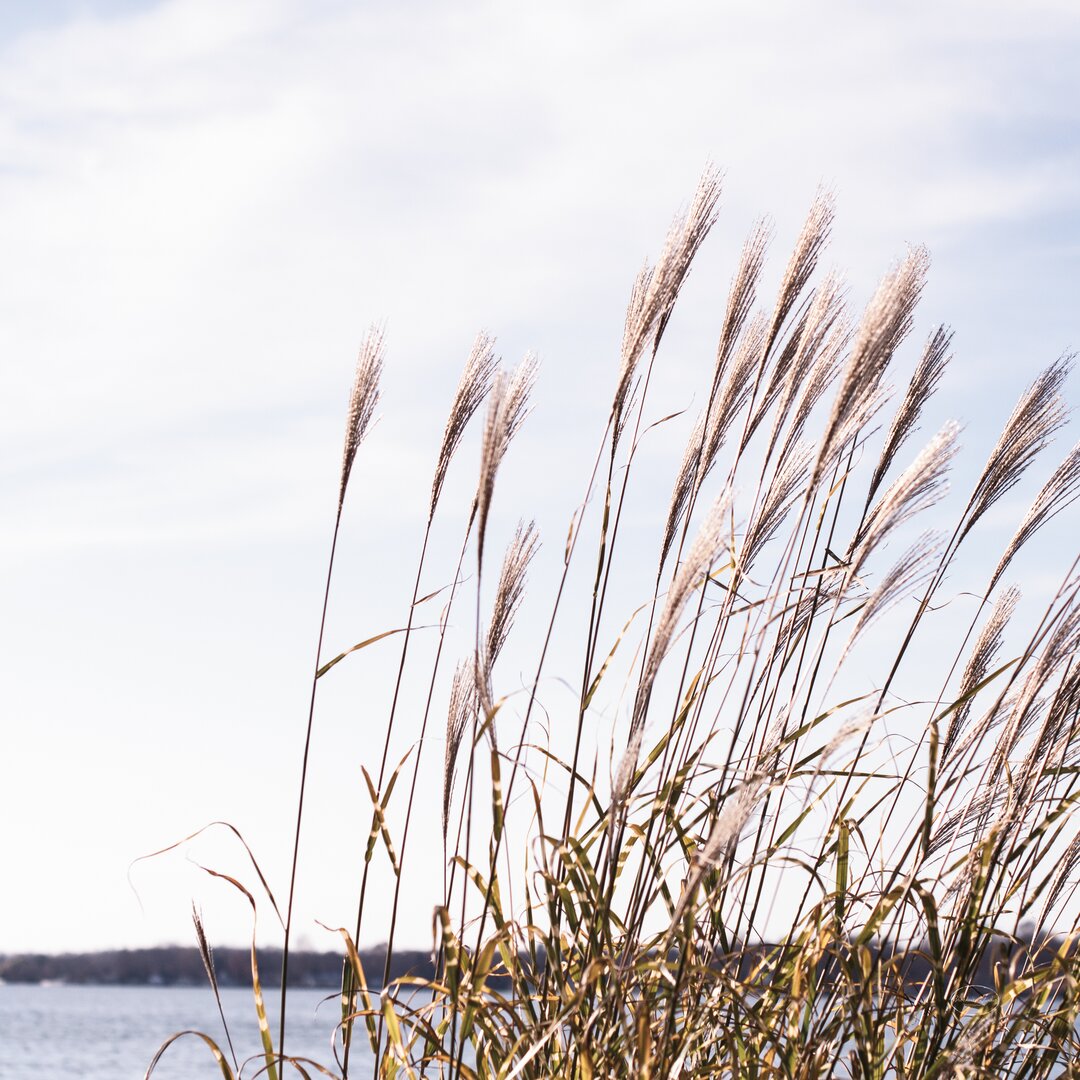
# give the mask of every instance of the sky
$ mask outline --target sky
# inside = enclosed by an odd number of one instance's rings
[[[701,2],[379,4],[266,0],[0,4],[0,633],[0,769],[0,953],[128,947],[190,941],[190,902],[197,900],[217,943],[241,943],[251,931],[248,906],[198,864],[252,875],[223,829],[176,853],[131,864],[218,818],[238,826],[281,899],[285,889],[304,723],[338,479],[344,410],[356,352],[370,324],[386,324],[387,362],[379,419],[351,479],[327,632],[330,651],[402,624],[446,406],[475,333],[487,329],[508,365],[533,349],[541,362],[535,410],[507,468],[496,530],[503,539],[521,514],[535,516],[547,541],[536,576],[551,577],[611,395],[629,285],[710,160],[725,171],[721,216],[686,291],[654,404],[657,417],[691,406],[701,368],[711,363],[724,295],[743,236],[760,213],[774,218],[780,266],[820,183],[836,192],[838,215],[829,255],[858,302],[910,244],[927,244],[933,261],[915,337],[942,321],[954,327],[956,359],[934,409],[959,420],[978,460],[1033,372],[1080,343],[1075,291],[1080,277],[1080,17],[1072,0],[906,4]],[[355,655],[321,685],[296,926],[302,945],[336,947],[323,928],[350,923],[369,808],[360,770],[381,746],[389,650]],[[476,440],[467,442],[451,474],[431,587],[451,579],[455,536],[475,483]],[[425,771],[417,864],[438,878],[438,769]],[[427,944],[433,899],[423,876],[406,889],[402,938]],[[1068,529],[1035,553],[1049,566],[1072,554]],[[388,899],[380,886],[366,945],[382,939]],[[655,474],[657,499],[666,504],[669,477]],[[1023,511],[1019,492],[1001,513]]]

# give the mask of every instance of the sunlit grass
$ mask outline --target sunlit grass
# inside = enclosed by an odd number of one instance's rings
[[[455,395],[435,471],[411,603],[393,640],[394,700],[358,793],[372,808],[370,831],[355,845],[363,862],[355,925],[342,929],[344,976],[337,1060],[318,1066],[289,1061],[286,980],[277,1032],[266,1023],[252,954],[266,1075],[362,1075],[374,1057],[380,1077],[1043,1077],[1078,1075],[1075,880],[1080,840],[1072,821],[1080,759],[1080,578],[1070,565],[1045,610],[1019,618],[1020,592],[1005,580],[1020,548],[1080,493],[1080,452],[1074,449],[1050,475],[1002,553],[985,554],[979,526],[1063,427],[1066,360],[1049,365],[1019,400],[969,494],[945,499],[960,440],[955,423],[916,440],[920,419],[947,366],[951,335],[942,327],[928,333],[905,389],[890,390],[889,367],[909,340],[926,270],[925,253],[913,250],[887,274],[862,315],[851,317],[840,282],[817,271],[833,216],[829,197],[816,199],[770,305],[757,295],[771,237],[762,225],[744,246],[685,453],[671,464],[671,500],[651,508],[656,527],[655,571],[633,596],[614,586],[624,515],[635,502],[635,461],[650,424],[649,389],[661,342],[688,271],[715,218],[719,180],[710,172],[632,291],[611,401],[597,403],[599,438],[568,533],[546,540],[562,574],[549,596],[528,596],[530,626],[514,628],[538,546],[533,525],[520,525],[501,562],[488,548],[488,523],[506,507],[528,514],[528,492],[495,492],[505,455],[524,452],[535,364],[499,371],[491,339],[478,337]],[[441,809],[445,861],[435,917],[436,977],[388,982],[404,866],[409,862],[422,755],[444,757]],[[476,414],[482,421],[480,474],[451,583],[426,580],[428,540],[462,434]],[[337,518],[379,394],[383,336],[375,330],[364,346],[350,408]],[[554,645],[565,635],[585,643],[575,669],[557,672],[577,695],[574,709],[544,699]],[[536,645],[527,687],[500,687],[498,658],[512,634]],[[390,925],[373,927],[366,911],[371,868],[385,859],[395,887]],[[437,648],[416,661],[414,612],[428,593],[442,588]],[[326,664],[319,632],[294,849],[303,841],[303,795],[318,682],[343,655]],[[385,972],[365,972],[355,945],[362,935],[389,939]],[[950,613],[949,573],[980,584],[968,618]],[[473,646],[465,657],[448,657],[450,615],[473,622]],[[402,685],[421,687],[419,715],[398,707]],[[398,763],[389,748],[404,724],[414,748]],[[287,957],[296,862],[283,915]],[[238,1070],[210,1039],[223,1076]]]

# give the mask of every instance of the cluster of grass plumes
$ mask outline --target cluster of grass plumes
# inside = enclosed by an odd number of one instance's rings
[[[906,388],[892,389],[888,372],[910,337],[928,260],[916,249],[889,271],[862,314],[850,314],[838,279],[818,272],[833,217],[829,196],[817,197],[770,306],[757,296],[771,231],[756,227],[735,271],[697,421],[673,470],[670,503],[657,509],[655,575],[629,603],[613,577],[642,441],[653,421],[648,394],[663,336],[694,257],[715,220],[720,183],[710,172],[633,289],[607,420],[565,544],[548,545],[562,573],[550,597],[528,596],[526,576],[539,548],[534,525],[520,524],[497,574],[486,548],[499,468],[529,413],[535,363],[499,372],[490,339],[478,338],[456,393],[437,464],[381,755],[363,771],[373,809],[355,926],[342,930],[346,954],[334,1076],[366,1073],[373,1053],[380,1077],[1043,1077],[1077,1075],[1080,955],[1075,947],[1080,837],[1070,819],[1080,796],[1080,574],[1068,566],[1054,595],[1022,623],[1020,590],[1002,581],[1021,547],[1080,493],[1080,452],[1073,450],[1048,478],[1003,551],[980,570],[979,524],[1035,463],[1067,418],[1061,394],[1069,362],[1052,363],[1022,396],[966,499],[944,501],[960,438],[952,422],[918,445],[919,421],[947,366],[951,335],[942,327],[929,333]],[[441,828],[446,860],[435,913],[435,977],[387,982],[362,969],[354,942],[388,932],[391,956],[422,755],[444,756]],[[426,588],[428,540],[455,450],[484,401],[480,473],[433,650],[416,660],[412,614]],[[378,393],[381,335],[365,345],[350,420],[340,498]],[[526,598],[537,652],[524,690],[500,696],[498,661]],[[583,642],[579,670],[557,674],[576,688],[570,713],[549,695],[553,646],[561,633]],[[370,869],[385,857],[395,889],[390,927],[371,927],[365,911]],[[284,979],[281,1026],[275,1044],[262,1013],[266,1073],[327,1071],[288,1058]],[[445,656],[451,618],[476,622],[468,656]],[[418,716],[398,707],[404,678],[424,688]],[[414,749],[394,768],[389,748],[404,724]],[[977,584],[961,599],[948,589],[950,572]]]

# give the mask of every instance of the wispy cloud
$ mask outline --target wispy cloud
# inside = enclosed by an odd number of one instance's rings
[[[0,647],[20,686],[0,710],[23,709],[54,740],[89,720],[133,747],[154,688],[176,671],[200,671],[196,701],[235,701],[235,671],[264,672],[259,706],[279,710],[296,672],[263,660],[266,637],[309,618],[304,593],[336,493],[340,430],[353,357],[368,323],[388,319],[383,412],[359,461],[350,521],[381,521],[357,542],[367,562],[396,559],[408,521],[423,514],[448,399],[477,330],[489,329],[508,365],[535,347],[544,361],[529,435],[544,451],[506,463],[535,496],[542,533],[561,535],[572,498],[559,485],[583,449],[591,401],[611,400],[625,299],[643,255],[657,255],[672,212],[710,158],[726,169],[720,220],[681,301],[656,391],[658,405],[689,406],[690,378],[713,354],[722,298],[744,234],[761,211],[775,213],[779,250],[792,241],[819,180],[836,187],[838,211],[831,261],[851,269],[851,290],[862,298],[909,242],[936,247],[924,318],[956,324],[956,369],[985,403],[1025,383],[1012,343],[1025,341],[1039,367],[1076,339],[1074,305],[1052,300],[1080,269],[1075,65],[1080,29],[1071,0],[905,5],[654,2],[351,5],[328,0],[174,0],[147,4],[72,5],[70,16],[20,22],[0,44],[0,492],[15,535],[4,541],[6,626]],[[57,803],[41,813],[39,840],[13,840],[24,863],[62,836],[63,820],[93,804],[77,756],[53,763]],[[53,641],[66,623],[79,628],[86,670],[112,670],[118,655],[139,674],[83,700],[58,677]],[[87,944],[125,940],[126,901],[101,883],[87,888]],[[0,947],[48,946],[61,919],[44,902],[18,903]],[[146,633],[146,583],[121,568],[140,566],[159,580],[171,612],[168,653]],[[98,781],[122,789],[138,758],[119,751]],[[131,838],[105,830],[102,860],[126,865]],[[0,811],[33,797],[33,773],[8,785]],[[211,648],[201,630],[230,611],[234,632]],[[395,608],[365,608],[365,628],[394,626]],[[273,569],[255,577],[246,561],[254,543]],[[452,469],[443,505],[468,498]],[[209,731],[222,730],[232,716],[207,704]],[[39,896],[65,895],[41,865]],[[983,414],[972,405],[966,441],[979,439]],[[260,782],[291,784],[283,759]],[[45,761],[45,744],[25,734],[27,757]],[[96,633],[93,612],[106,603],[117,613]],[[1053,272],[1041,277],[1048,236],[1057,251]],[[654,502],[666,505],[670,476],[663,476]]]

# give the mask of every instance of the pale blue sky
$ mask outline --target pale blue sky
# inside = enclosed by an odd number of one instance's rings
[[[1080,277],[1080,19],[1073,2],[916,3],[885,10],[857,3],[368,4],[187,0],[0,6],[0,506],[0,714],[5,718],[0,840],[6,883],[0,903],[0,951],[71,949],[187,940],[189,897],[197,891],[218,940],[246,936],[246,909],[178,858],[137,870],[142,910],[124,882],[129,860],[220,816],[238,824],[281,884],[352,358],[368,323],[388,320],[388,361],[382,418],[355,472],[328,635],[331,649],[400,623],[445,406],[474,332],[487,327],[508,363],[534,348],[543,362],[536,412],[506,478],[533,502],[505,501],[503,531],[522,513],[536,515],[557,563],[583,460],[609,399],[628,285],[710,158],[727,170],[722,216],[688,291],[655,401],[656,415],[691,405],[741,238],[759,212],[776,217],[775,273],[820,180],[836,189],[839,215],[828,262],[845,270],[857,301],[909,243],[927,243],[934,259],[916,337],[941,320],[954,325],[957,358],[934,415],[957,415],[977,458],[1031,374],[1080,341],[1075,291]],[[322,692],[314,800],[299,923],[308,942],[334,947],[313,922],[350,922],[365,815],[359,764],[372,741],[361,706],[383,693],[377,659],[358,659]],[[419,882],[408,893],[406,938],[424,942],[433,901]],[[469,443],[447,490],[447,506],[465,504],[475,462]],[[201,848],[198,857],[238,865],[225,844]],[[352,822],[352,850],[336,845],[343,819]]]

